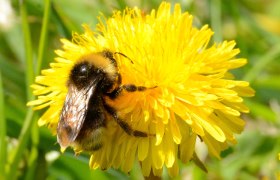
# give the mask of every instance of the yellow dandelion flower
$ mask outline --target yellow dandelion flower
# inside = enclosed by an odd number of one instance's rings
[[[180,160],[185,163],[192,159],[196,160],[195,145],[198,136],[207,145],[210,153],[219,158],[220,152],[236,142],[234,134],[238,134],[242,132],[245,122],[240,118],[240,113],[248,113],[249,109],[245,106],[242,97],[253,96],[254,92],[249,86],[248,82],[235,80],[229,70],[237,68],[246,64],[247,60],[242,58],[234,58],[240,52],[235,47],[235,41],[227,41],[209,46],[210,39],[213,33],[207,25],[199,29],[192,26],[192,16],[186,12],[182,12],[179,4],[175,5],[173,13],[169,3],[163,2],[157,10],[153,10],[145,16],[139,8],[127,9],[122,12],[116,11],[111,18],[105,20],[101,19],[94,32],[88,26],[84,25],[85,34],[73,33],[73,42],[62,38],[63,48],[56,51],[57,57],[54,63],[50,64],[51,68],[42,71],[42,75],[38,76],[32,86],[37,99],[28,103],[28,105],[35,105],[35,109],[48,108],[39,120],[39,125],[48,125],[55,133],[63,105],[68,91],[67,84],[71,70],[80,57],[93,53],[109,50],[113,52],[119,52],[124,55],[114,54],[114,58],[117,62],[119,72],[122,78],[122,84],[134,84],[138,86],[155,87],[146,91],[124,92],[116,99],[104,98],[117,111],[119,116],[134,129],[150,134],[149,137],[135,137],[127,134],[115,121],[111,120],[107,123],[103,148],[91,152],[90,167],[105,169],[111,167],[121,169],[125,172],[129,172],[132,168],[135,160],[140,161],[143,175],[147,176],[151,173],[157,176],[161,175],[164,165],[168,170],[169,174],[173,176],[177,175],[179,170],[178,161]],[[82,151],[84,149],[74,147],[75,152]]]

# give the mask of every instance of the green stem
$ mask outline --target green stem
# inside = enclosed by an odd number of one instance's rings
[[[0,71],[0,125],[1,129],[0,134],[0,179],[4,179],[5,175],[5,168],[7,151],[6,134],[6,122],[4,112],[4,91],[2,83],[2,74]]]
[[[221,20],[222,22],[221,13],[221,1],[219,0],[214,0],[210,1],[210,8],[211,24],[211,28],[213,29],[214,33],[214,37],[213,37],[215,42],[221,42],[222,40],[222,31]]]
[[[277,45],[271,48],[269,52],[264,55],[265,56],[260,57],[256,64],[249,70],[248,71],[245,75],[243,79],[247,81],[248,81],[252,82],[255,78],[259,76],[260,73],[266,66],[268,64],[272,61],[276,59],[276,57],[280,55],[280,44]]]
[[[43,18],[43,22],[41,32],[39,44],[38,57],[37,62],[36,75],[38,75],[41,69],[43,59],[44,55],[44,53],[46,45],[46,40],[48,32],[49,19],[50,7],[50,0],[45,0],[44,14]]]

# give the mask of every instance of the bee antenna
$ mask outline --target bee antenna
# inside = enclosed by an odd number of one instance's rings
[[[133,65],[134,63],[129,57],[124,54],[120,52],[114,52],[114,54],[118,54],[121,55],[129,60],[130,60],[130,61]]]

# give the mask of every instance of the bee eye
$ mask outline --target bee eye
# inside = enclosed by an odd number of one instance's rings
[[[92,65],[91,66],[88,62],[84,62],[79,64],[78,64],[74,66],[71,72],[70,78],[74,83],[75,84],[79,86],[85,83],[85,84],[87,83],[94,72]]]
[[[90,69],[89,64],[82,64],[82,65],[78,67],[77,72],[78,70],[77,75],[81,78],[87,78],[89,74]]]
[[[73,68],[71,73],[73,73],[71,74],[77,78],[84,79],[88,78],[92,70],[92,66],[88,63],[86,62],[82,62],[84,63],[78,64]]]

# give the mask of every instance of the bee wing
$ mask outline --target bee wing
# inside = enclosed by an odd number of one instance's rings
[[[57,129],[57,140],[61,147],[65,148],[71,144],[75,140],[79,133],[82,127],[87,114],[88,106],[89,101],[91,96],[95,93],[96,89],[97,82],[96,81],[91,83],[87,86],[80,89],[79,89],[73,84],[69,83],[69,87],[65,102],[61,113],[60,118]]]

